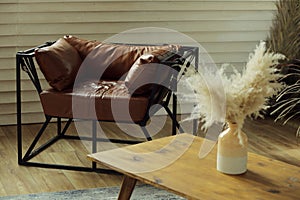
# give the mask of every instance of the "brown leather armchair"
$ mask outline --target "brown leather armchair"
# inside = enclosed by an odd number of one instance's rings
[[[97,168],[94,162],[91,168],[88,167],[31,162],[30,160],[60,139],[83,139],[78,136],[65,134],[74,119],[92,120],[94,126],[96,122],[100,121],[124,123],[134,123],[140,125],[145,136],[145,140],[126,141],[113,138],[109,141],[120,143],[126,143],[130,144],[152,139],[145,126],[150,117],[161,108],[165,109],[172,120],[172,135],[176,134],[177,130],[183,131],[176,119],[176,90],[179,71],[185,70],[181,66],[188,66],[194,58],[194,65],[197,65],[198,48],[175,45],[152,45],[110,44],[86,40],[70,36],[66,36],[54,42],[49,42],[37,47],[24,51],[18,52],[16,56],[17,69],[17,114],[18,136],[18,163],[22,165],[85,171],[92,171],[111,172],[110,170]],[[22,151],[22,134],[21,91],[20,76],[21,70],[25,71],[32,81],[39,95],[46,119],[44,123],[24,155]],[[54,117],[57,121],[57,135],[41,146],[37,147],[38,142],[50,122]],[[50,87],[49,89],[42,89],[35,64],[34,58]],[[95,135],[97,130],[93,128],[93,136],[87,140],[93,140],[93,152],[96,152],[97,141],[103,141]],[[156,104],[162,105],[149,114],[149,109]],[[172,95],[173,97],[173,105],[172,112],[168,106]],[[158,71],[157,65],[164,66],[163,70]],[[68,120],[62,129],[62,119]],[[117,107],[115,112],[111,107]],[[129,109],[121,109],[125,107]]]

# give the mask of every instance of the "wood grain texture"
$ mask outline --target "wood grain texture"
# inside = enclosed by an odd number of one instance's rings
[[[17,165],[16,136],[16,126],[0,126],[0,196],[47,192],[89,188],[116,186],[120,186],[123,176],[70,171],[64,170],[58,170],[27,167]],[[294,165],[300,168],[300,148],[295,138],[296,126],[292,126],[288,124],[284,126],[278,123],[274,123],[272,119],[267,119],[263,120],[255,120],[253,121],[247,120],[244,127],[244,132],[247,133],[249,140],[249,151],[275,159],[283,161]],[[54,162],[54,163],[63,162],[64,154],[69,156],[68,160],[75,158],[73,162],[81,162],[81,164],[89,166],[91,162],[85,157],[89,153],[83,144],[79,141],[60,141],[35,159],[39,161]],[[27,147],[32,140],[34,135],[41,126],[41,124],[28,124],[23,126],[24,147]],[[122,137],[121,130],[112,123],[104,123],[100,125],[107,132],[108,136],[115,138]],[[155,138],[163,137],[169,135],[171,131],[171,124],[169,119],[166,124],[158,133]],[[56,134],[55,124],[51,123],[44,136],[43,141],[50,136]],[[73,124],[66,134],[76,134],[77,132]],[[99,151],[106,148],[103,144],[99,144]],[[198,135],[204,137],[203,132],[199,131]],[[190,185],[193,183],[185,183]],[[255,177],[255,174],[250,175]],[[111,148],[109,145],[107,148]]]
[[[130,199],[132,193],[136,184],[137,180],[133,178],[128,176],[124,176],[123,180],[122,185],[119,192],[118,200],[126,200]]]
[[[198,155],[203,139],[189,134],[182,134],[175,136],[167,137],[144,143],[97,153],[89,155],[91,159],[108,166],[130,177],[166,190],[171,191],[188,199],[246,199],[250,197],[254,199],[297,199],[300,194],[300,169],[295,166],[252,153],[248,154],[248,171],[244,174],[237,176],[226,175],[216,171],[216,148],[205,158],[199,159]],[[177,154],[179,151],[184,153],[175,159],[170,159],[173,154]],[[149,172],[138,171],[135,165],[142,169],[146,166]],[[169,159],[167,166],[162,162]],[[153,166],[157,169],[151,170]],[[145,155],[145,151],[150,152]]]

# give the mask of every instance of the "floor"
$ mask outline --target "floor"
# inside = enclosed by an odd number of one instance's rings
[[[115,186],[120,185],[122,179],[122,175],[113,175],[71,171],[19,166],[17,160],[16,126],[0,126],[0,171],[1,175],[0,180],[0,196],[58,191],[102,187]],[[249,140],[249,151],[286,162],[300,167],[300,147],[295,136],[297,125],[293,124],[289,124],[284,126],[279,123],[274,123],[272,119],[247,120],[244,126],[244,132],[247,133]],[[64,163],[69,163],[89,166],[90,164],[86,157],[88,144],[78,141],[60,141],[52,146],[41,156],[37,156],[36,160],[45,162]],[[152,123],[152,128],[157,129],[155,137],[161,137],[170,132],[171,124],[169,120],[163,121],[160,118]],[[24,149],[28,146],[32,138],[42,124],[23,125],[23,133]],[[111,123],[105,123],[100,126],[110,137],[119,137],[120,128]],[[45,140],[55,133],[55,123],[51,123],[42,140]],[[70,132],[76,132],[81,135],[80,128],[73,124],[70,129]],[[98,144],[102,147],[109,148],[115,148],[112,146]],[[89,124],[83,124],[84,130],[88,130]],[[133,132],[136,127],[132,127],[128,129]],[[202,132],[198,131],[198,136],[203,136]],[[186,127],[192,127],[189,123]]]

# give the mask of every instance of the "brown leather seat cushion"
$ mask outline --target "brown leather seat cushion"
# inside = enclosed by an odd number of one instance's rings
[[[95,119],[106,121],[131,122],[133,121],[136,123],[142,120],[145,116],[148,104],[148,97],[142,96],[130,96],[128,90],[123,81],[88,81],[81,84],[73,90],[66,90],[62,92],[52,89],[46,90],[41,93],[40,96],[45,115],[56,116],[66,118]],[[128,116],[128,112],[130,113],[130,117]]]

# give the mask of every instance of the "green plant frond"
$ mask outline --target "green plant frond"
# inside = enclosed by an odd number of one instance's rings
[[[291,70],[299,70],[300,68],[300,63],[290,63],[286,65],[287,68]],[[298,61],[294,60],[292,61],[296,62]],[[291,60],[290,62],[292,62]]]
[[[281,114],[277,116],[275,120],[276,121],[282,120],[288,118],[289,118],[288,112],[286,113],[279,113]],[[285,120],[284,123],[285,124],[289,121],[287,120]]]
[[[282,112],[276,117],[275,121],[277,121],[285,119],[288,117],[288,110],[284,111],[286,112]]]
[[[300,84],[298,80],[297,82],[291,85],[286,86],[282,91],[282,92],[291,91],[296,91],[297,92],[299,90],[300,86]]]
[[[293,100],[286,101],[286,102],[282,104],[273,111],[272,113],[277,113],[279,110],[280,112],[279,117],[282,113],[284,115],[296,106],[297,106],[298,102],[299,104],[300,99],[291,99]],[[283,111],[280,111],[281,109]]]
[[[286,93],[287,92],[295,94],[298,94],[300,91],[300,84],[298,83],[296,84],[294,84],[289,86],[284,89]]]
[[[283,96],[288,95],[298,95],[296,96],[300,95],[298,94],[300,91],[300,90],[299,86],[294,86],[297,88],[289,87],[288,87],[281,91],[280,96],[283,95]]]
[[[281,53],[285,55],[290,59],[300,58],[300,41],[299,36],[300,28],[299,24],[300,20],[300,15],[299,0],[280,0],[276,2],[277,12],[274,17],[270,31],[269,35],[267,38],[267,43],[269,48],[273,51],[277,53]]]
[[[270,50],[276,53],[280,53],[284,54],[288,58],[275,67],[280,69],[280,73],[284,75],[278,80],[286,85],[276,97],[275,101],[276,103],[272,106],[273,110],[271,113],[272,115],[277,114],[275,121],[280,120],[284,120],[284,124],[290,120],[300,116],[300,46],[300,0],[279,0],[275,2],[276,8],[277,6],[277,11],[274,15],[271,27],[266,42]],[[299,126],[296,134],[297,138],[300,138],[300,126]]]
[[[291,99],[293,98],[288,98],[290,99],[280,99],[280,101],[277,101],[276,104],[278,106],[282,104],[287,102],[291,102]]]
[[[278,109],[279,110],[283,107],[287,106],[289,104],[293,103],[293,101],[292,97],[291,99],[285,99],[277,102],[274,106],[278,106],[277,107],[276,111]],[[294,99],[296,102],[297,100],[298,99]]]
[[[282,98],[283,98],[289,95],[295,95],[293,94],[300,95],[299,93],[300,91],[299,91],[300,88],[298,88],[298,90],[297,90],[293,88],[285,88],[285,89],[281,91],[279,95],[277,96],[276,101],[278,102],[282,100]]]
[[[296,84],[297,83],[297,79],[300,79],[300,77],[294,75],[288,76],[287,76],[279,79],[276,81],[281,83],[285,86],[283,87],[287,87],[293,84]]]
[[[285,120],[283,124],[285,124],[293,118],[300,114],[300,111],[297,112],[290,116]]]
[[[284,75],[281,79],[286,79],[292,76],[296,76],[297,78],[297,75],[300,79],[300,70],[298,70],[294,72],[289,72],[289,73]]]

